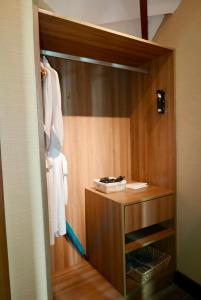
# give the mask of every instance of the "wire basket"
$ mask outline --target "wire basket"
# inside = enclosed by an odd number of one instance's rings
[[[160,251],[157,249],[150,246],[139,249],[139,250],[136,251],[131,255],[129,259],[128,266],[129,270],[127,272],[127,276],[128,276],[135,280],[139,283],[142,284],[149,280],[150,279],[155,275],[161,271],[167,268],[171,259],[171,256],[165,253]]]

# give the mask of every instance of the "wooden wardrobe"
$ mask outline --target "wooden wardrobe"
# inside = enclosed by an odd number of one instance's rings
[[[40,47],[37,52],[37,59],[39,58],[40,50],[44,50],[128,66],[135,68],[140,68],[142,72],[121,69],[69,60],[63,58],[47,57],[50,63],[58,72],[61,86],[63,119],[64,123],[64,143],[63,152],[68,159],[69,173],[68,185],[69,189],[69,202],[66,209],[66,217],[82,244],[86,248],[85,193],[85,188],[93,187],[93,179],[105,176],[115,176],[124,175],[128,181],[144,181],[156,186],[170,189],[175,192],[175,130],[174,83],[174,49],[162,47],[154,43],[131,36],[96,26],[59,17],[44,11],[38,12]],[[82,259],[64,237],[56,238],[56,244],[51,249],[52,274],[58,274],[70,266],[78,264]],[[156,94],[157,89],[165,90],[165,114],[157,113]],[[173,244],[173,250],[171,255],[176,255]]]

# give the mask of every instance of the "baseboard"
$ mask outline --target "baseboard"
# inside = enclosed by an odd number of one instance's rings
[[[185,275],[178,271],[175,272],[174,281],[176,285],[177,285],[189,294],[196,299],[201,299],[200,297],[201,293],[201,285],[197,283]]]

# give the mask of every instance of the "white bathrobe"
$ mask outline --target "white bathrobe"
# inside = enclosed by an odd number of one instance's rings
[[[55,150],[60,151],[63,145],[63,122],[61,104],[61,93],[58,74],[50,65],[45,57],[43,57],[43,64],[47,72],[47,76],[44,77],[43,90],[44,90],[43,94],[44,98],[45,122],[45,132],[50,132],[50,141],[47,146],[48,155],[52,155],[51,152]]]
[[[56,157],[48,157],[46,162],[47,170],[47,179],[48,197],[48,201],[50,225],[50,242],[53,246],[55,237],[65,235],[66,233],[65,209],[65,204],[66,206],[68,198],[67,191],[67,177],[68,173],[67,168],[67,162],[65,156],[61,153]]]
[[[68,199],[67,190],[67,161],[64,155],[60,152],[63,145],[63,122],[61,106],[61,94],[59,80],[57,72],[52,68],[44,56],[43,63],[46,71],[46,75],[43,79],[43,87],[44,109],[45,113],[44,116],[44,129],[46,137],[46,143],[47,157],[46,161],[47,175],[48,201],[50,230],[50,242],[53,246],[55,237],[67,234],[66,233],[65,208]]]
[[[44,110],[44,128],[46,140],[46,149],[48,149],[50,145],[50,135],[52,124],[52,111],[53,107],[52,102],[52,77],[49,69],[47,68],[45,68],[46,72],[46,74],[47,75],[43,76],[43,92]],[[43,66],[44,68],[44,65]]]

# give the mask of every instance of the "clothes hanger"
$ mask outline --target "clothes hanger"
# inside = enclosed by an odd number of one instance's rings
[[[42,62],[40,62],[40,72],[42,77],[46,76],[47,74],[47,72]]]

